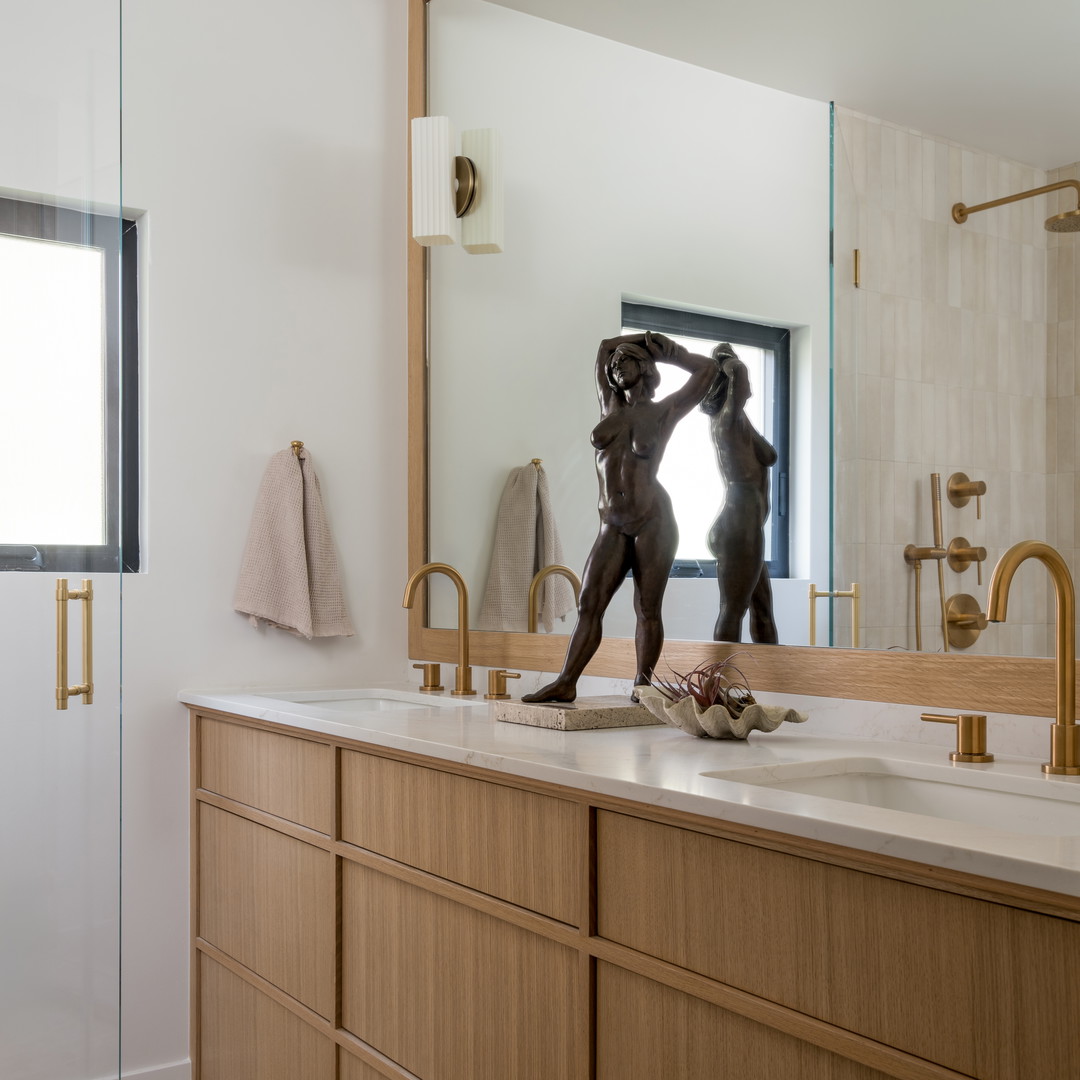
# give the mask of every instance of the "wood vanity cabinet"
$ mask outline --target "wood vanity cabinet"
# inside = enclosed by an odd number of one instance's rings
[[[195,1080],[797,1080],[956,1080],[1073,1080],[1080,1075],[1080,901],[655,807],[197,709],[193,723],[193,1059]]]

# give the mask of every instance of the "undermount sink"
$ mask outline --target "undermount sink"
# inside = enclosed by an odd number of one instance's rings
[[[702,777],[922,815],[1008,832],[1044,836],[1080,836],[1080,784],[992,771],[970,766],[937,765],[886,758],[861,756],[703,772]]]
[[[296,704],[305,704],[342,713],[379,712],[425,708],[437,709],[480,704],[475,698],[454,697],[437,694],[392,689],[367,688],[363,689],[319,690],[264,692],[257,695],[268,699]]]

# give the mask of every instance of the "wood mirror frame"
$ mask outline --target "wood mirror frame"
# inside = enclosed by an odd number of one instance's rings
[[[676,641],[666,641],[661,662],[684,672],[705,659],[745,652],[749,658],[743,665],[750,684],[757,690],[908,704],[971,711],[1053,716],[1055,711],[1055,660],[1047,658],[993,657],[806,647]],[[428,551],[428,503],[427,252],[411,239],[411,204],[407,236],[408,342],[408,569],[412,571],[439,554]],[[554,672],[560,670],[568,641],[567,635],[471,631],[468,639],[473,666]],[[456,662],[458,654],[458,632],[427,627],[426,582],[417,603],[408,612],[408,657],[418,661]],[[408,119],[426,114],[426,0],[408,0]],[[629,680],[635,671],[633,639],[605,638],[585,674]]]

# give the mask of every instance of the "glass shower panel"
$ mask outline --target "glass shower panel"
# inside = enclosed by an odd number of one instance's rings
[[[123,499],[112,424],[120,391],[118,338],[121,216],[120,0],[0,0],[5,46],[0,72],[0,418],[6,441],[0,475],[0,697],[5,749],[0,758],[0,1072],[4,1080],[104,1080],[120,1076],[120,648],[121,592],[119,533],[110,523]],[[59,635],[58,578],[78,595],[65,603],[69,633]],[[68,677],[61,682],[60,645],[69,649]],[[93,632],[93,649],[83,657],[83,636]],[[87,628],[79,614],[85,608],[93,614]]]
[[[864,500],[860,498],[861,474],[859,440],[860,424],[867,420],[859,415],[859,389],[860,293],[858,277],[861,272],[859,203],[851,141],[847,134],[844,111],[834,104],[831,110],[832,136],[832,281],[832,444],[833,448],[832,553],[832,591],[847,591],[856,581],[864,591],[867,586],[860,574],[859,561],[864,525]],[[853,600],[845,597],[817,600],[818,643],[849,647],[852,643]],[[823,620],[827,608],[828,623]]]

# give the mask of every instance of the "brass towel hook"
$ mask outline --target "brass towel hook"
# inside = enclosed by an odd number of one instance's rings
[[[539,470],[542,463],[542,459],[538,458],[532,458],[531,463]]]
[[[293,440],[290,445],[293,452],[298,458],[300,456],[300,452],[304,447],[304,442],[297,440]]]

